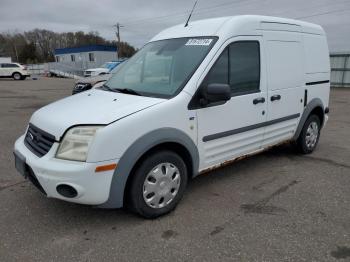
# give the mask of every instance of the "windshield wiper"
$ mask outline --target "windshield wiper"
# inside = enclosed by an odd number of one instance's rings
[[[99,88],[102,89],[109,91],[112,91],[113,93],[114,89],[110,88],[108,85],[104,84]]]
[[[129,88],[112,88],[105,84],[103,84],[100,88],[104,90],[110,91],[113,92],[118,92],[126,94],[130,94],[134,95],[141,96],[141,94],[134,90]]]
[[[138,95],[136,96],[140,96],[142,95],[138,92],[132,89],[128,88],[116,88],[114,89],[113,90],[113,91],[117,91],[121,93],[127,94]]]

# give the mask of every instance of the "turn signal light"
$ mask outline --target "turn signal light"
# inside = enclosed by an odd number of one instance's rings
[[[117,164],[113,163],[115,164],[111,164],[99,166],[96,167],[95,172],[101,172],[113,170],[117,167]]]

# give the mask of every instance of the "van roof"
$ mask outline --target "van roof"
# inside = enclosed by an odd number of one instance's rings
[[[323,35],[325,34],[321,26],[314,24],[302,21],[291,19],[267,16],[249,15],[240,15],[238,16],[223,17],[192,21],[190,22],[187,27],[184,27],[184,23],[171,27],[162,31],[154,37],[151,41],[155,41],[165,39],[184,37],[205,36],[215,36],[227,38],[237,35],[259,35],[261,30],[268,30],[269,28],[268,24],[273,25],[279,24],[284,25],[289,32],[291,27],[300,32]]]

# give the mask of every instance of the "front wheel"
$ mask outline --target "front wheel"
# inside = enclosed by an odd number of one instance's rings
[[[17,73],[13,73],[13,75],[12,75],[14,80],[21,80],[22,79],[22,75],[20,73],[16,72]]]
[[[181,199],[185,190],[187,183],[187,171],[186,166],[182,158],[177,154],[171,151],[164,150],[156,152],[145,159],[134,172],[128,194],[128,207],[135,212],[146,218],[155,218],[165,214],[173,210]]]
[[[321,126],[319,117],[315,115],[311,115],[306,121],[301,132],[297,141],[297,144],[300,152],[304,154],[309,154],[313,152],[317,145],[320,136],[320,132]]]

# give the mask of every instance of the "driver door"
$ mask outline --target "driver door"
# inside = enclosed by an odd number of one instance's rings
[[[267,101],[265,66],[263,66],[264,56],[262,51],[262,39],[258,37],[236,38],[218,52],[220,54],[207,74],[199,88],[214,83],[229,84],[231,91],[231,99],[225,103],[220,105],[215,105],[197,109],[198,127],[198,146],[200,154],[200,170],[208,168],[238,157],[244,155],[260,150],[264,134],[264,128],[262,124],[266,121]]]

